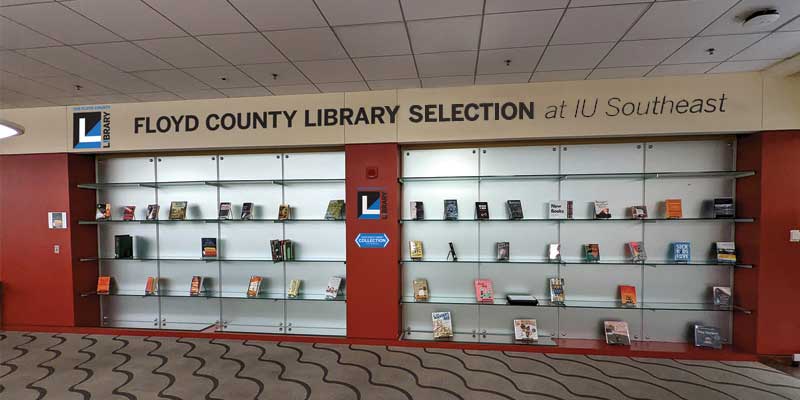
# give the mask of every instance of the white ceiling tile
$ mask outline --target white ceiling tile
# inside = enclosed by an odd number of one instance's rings
[[[724,61],[766,35],[764,34],[747,34],[745,35],[715,36],[697,37],[691,40],[674,54],[664,61],[665,64],[680,64],[693,63],[718,62]],[[714,49],[714,54],[709,54],[708,49]]]
[[[474,74],[475,63],[477,55],[477,51],[469,51],[467,52],[459,52],[441,53],[416,55],[417,66],[421,77],[432,77],[447,76],[470,75]]]
[[[625,37],[626,40],[686,37],[692,37],[732,6],[737,0],[687,0],[683,1],[656,2],[645,14],[628,33]]]
[[[158,13],[140,1],[124,0],[75,0],[61,3],[104,26],[109,27],[117,34],[129,40],[136,40],[158,38],[186,36],[185,32]]]
[[[476,75],[476,84],[503,84],[526,83],[528,82],[531,75],[530,73],[512,73],[508,74]]]
[[[111,94],[115,93],[114,90],[83,78],[72,76],[58,76],[54,77],[50,77],[36,78],[39,82],[53,86],[70,93],[69,97],[79,97],[96,95]],[[80,89],[76,89],[76,85],[80,85]]]
[[[468,76],[456,76],[438,77],[434,77],[422,78],[422,86],[425,88],[448,87],[459,86],[470,86],[474,84],[474,79],[472,75]]]
[[[546,50],[539,64],[537,71],[545,71],[594,68],[609,51],[613,47],[614,43],[597,43],[593,44],[565,45],[553,46],[549,46]]]
[[[398,56],[376,57],[353,59],[359,70],[367,80],[381,80],[411,78],[417,78],[417,73],[413,57],[409,55]]]
[[[225,67],[215,67],[197,68],[183,69],[186,72],[210,86],[217,89],[226,88],[237,88],[259,86],[256,82],[234,67],[227,66]]]
[[[196,91],[175,91],[175,93],[184,99],[189,100],[211,99],[224,98],[226,96],[216,90],[198,90]]]
[[[347,57],[345,52],[333,33],[330,28],[317,28],[294,30],[267,32],[267,36],[273,44],[283,51],[283,52],[289,59],[297,61],[314,60],[341,59]]]
[[[182,98],[170,92],[155,92],[151,93],[143,93],[133,94],[130,96],[136,99],[136,100],[146,102],[165,101],[169,101],[182,100]]]
[[[346,1],[336,0],[316,0],[316,3],[328,21],[332,26],[360,24],[382,22],[401,21],[402,17],[398,0],[350,0]]]
[[[138,93],[159,91],[161,88],[150,83],[135,76],[125,72],[114,70],[81,75],[108,87],[126,93]]]
[[[171,68],[168,64],[138,47],[128,42],[117,42],[113,43],[107,43],[76,46],[79,50],[108,63],[124,71],[149,70],[162,69]]]
[[[689,40],[685,38],[679,39],[662,39],[619,42],[615,47],[603,61],[600,66],[605,67],[640,66],[649,65],[655,65],[661,62],[681,46]]]
[[[195,78],[184,72],[179,70],[164,70],[160,71],[150,71],[134,72],[133,74],[139,77],[155,84],[167,90],[174,91],[180,90],[183,91],[191,91],[209,89],[209,86]]]
[[[484,19],[483,32],[481,42],[481,49],[539,46],[547,44],[564,10],[548,10],[506,14],[486,15]]]
[[[60,43],[6,18],[0,17],[0,48],[11,49],[16,49],[59,45]]]
[[[553,37],[551,44],[568,44],[615,41],[620,39],[647,7],[647,4],[631,4],[625,5],[578,8],[571,8],[567,10]]]
[[[66,72],[54,68],[46,64],[11,51],[0,51],[0,70],[12,72],[22,76],[34,78],[38,77],[57,76],[61,76],[66,75]]]
[[[50,1],[51,2],[56,0],[0,0],[0,6],[15,5],[24,4],[37,3],[46,2]]]
[[[219,90],[223,93],[228,97],[232,98],[239,97],[259,97],[270,96],[271,94],[268,90],[263,87],[259,87],[237,88],[224,88]]]
[[[560,81],[583,80],[586,78],[592,70],[588,69],[581,70],[548,71],[538,71],[533,74],[532,82],[536,82]]]
[[[118,94],[110,95],[91,96],[84,99],[87,100],[91,103],[96,104],[106,104],[136,102],[136,99],[126,95]]]
[[[310,83],[296,67],[290,63],[286,62],[284,63],[261,64],[255,65],[244,65],[240,67],[244,72],[264,86],[280,86],[304,84]]]
[[[60,47],[53,47],[19,50],[17,51],[24,55],[63,70],[69,72],[79,75],[90,74],[88,75],[112,72],[116,72],[116,69],[88,55],[69,47],[62,46]]]
[[[732,61],[761,60],[768,59],[780,59],[790,57],[800,52],[800,31],[792,32],[776,32],[771,34],[743,51],[732,58]]]
[[[189,2],[181,0],[147,0],[147,3],[178,25],[193,35],[251,32],[255,29],[225,0],[193,0]]]
[[[568,0],[486,0],[486,13],[499,13],[550,9],[564,8],[567,6]]]
[[[404,15],[407,20],[452,17],[456,16],[479,15],[483,12],[483,0],[401,0]]]
[[[269,90],[275,95],[284,95],[307,94],[315,94],[320,92],[313,85],[307,84],[305,85],[297,85],[281,86],[269,87]]]
[[[621,4],[644,3],[651,3],[656,0],[571,0],[569,7],[588,7],[593,6],[614,5]]]
[[[181,68],[216,66],[226,65],[225,60],[220,57],[206,47],[196,39],[189,37],[182,38],[153,39],[134,42],[147,50],[176,67]]]
[[[294,29],[316,27],[323,27],[328,26],[312,0],[269,0],[267,7],[264,0],[232,0],[233,5],[247,17],[261,31]]]
[[[420,80],[415,78],[416,79],[406,79],[386,80],[368,81],[368,84],[372,90],[384,90],[395,89],[420,88]]]
[[[407,24],[413,48],[416,54],[433,52],[471,50],[477,49],[479,40],[481,16],[471,16],[469,17],[459,17],[429,20],[409,21]]]
[[[70,93],[58,88],[6,72],[0,71],[0,87],[18,92],[29,96],[45,98],[52,97],[66,97]]]
[[[663,76],[680,75],[699,74],[703,74],[712,68],[718,65],[718,63],[698,63],[696,64],[686,64],[664,65],[660,65],[655,68],[649,73],[647,75],[648,77]]]
[[[253,64],[277,62],[287,61],[274,46],[259,33],[228,34],[222,35],[200,36],[198,39],[233,64]]]
[[[525,47],[521,48],[486,50],[481,50],[479,56],[477,74],[502,74],[526,72],[530,75],[540,58],[544,50],[544,47]],[[511,63],[506,64],[507,59]]]
[[[335,30],[339,38],[351,57],[364,57],[394,55],[411,54],[407,32],[403,23],[384,23],[382,24],[374,24],[337,27]]]
[[[600,68],[596,69],[588,76],[588,79],[609,79],[632,78],[642,77],[654,67],[652,66],[639,66],[635,67]]]
[[[731,61],[723,63],[711,70],[707,73],[723,73],[738,72],[759,71],[765,69],[782,60],[778,59],[775,59],[773,60],[738,61]]]
[[[769,32],[779,27],[796,16],[800,14],[800,1],[794,0],[743,0],[703,31],[700,35],[715,35],[738,34],[762,32]],[[780,13],[780,18],[772,24],[756,26],[747,28],[743,26],[744,19],[753,12],[762,9],[777,9]]]
[[[51,102],[57,105],[71,106],[78,105],[83,105],[91,103],[88,97],[66,97],[68,98],[63,98],[47,99]]]
[[[344,60],[310,61],[298,62],[296,65],[313,83],[351,82],[362,79],[358,71],[351,60],[348,59]]]
[[[0,14],[52,38],[68,44],[92,43],[121,40],[118,36],[66,7],[58,3],[41,3],[0,8]]]
[[[781,28],[780,31],[800,31],[800,17],[796,17],[795,19]]]
[[[357,81],[355,82],[348,82],[330,83],[318,84],[319,89],[324,93],[351,92],[368,91],[369,89],[364,81]]]

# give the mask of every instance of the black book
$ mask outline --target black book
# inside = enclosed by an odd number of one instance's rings
[[[283,245],[281,240],[276,239],[274,240],[270,240],[270,245],[272,261],[275,262],[283,261],[284,257],[283,249]]]
[[[713,202],[714,202],[714,218],[735,218],[735,206],[732,198],[715,198]]]
[[[520,200],[507,200],[507,207],[509,219],[516,220],[523,219],[523,212],[521,202]]]
[[[244,220],[251,220],[253,217],[253,203],[251,202],[245,202],[242,207],[241,214],[241,219]]]
[[[410,204],[411,220],[424,220],[424,207],[423,202],[419,201],[412,201]]]
[[[722,341],[719,329],[715,327],[696,324],[694,327],[694,344],[698,347],[707,347],[717,349],[722,349]]]
[[[477,202],[475,203],[476,215],[476,219],[481,220],[488,220],[489,218],[488,202]]]
[[[458,207],[457,200],[453,199],[444,200],[444,220],[458,220]]]
[[[539,304],[538,300],[533,296],[529,294],[507,294],[506,298],[509,304],[516,305],[531,305],[535,306]]]
[[[133,239],[131,235],[115,235],[115,257],[119,259],[128,259],[133,258]]]

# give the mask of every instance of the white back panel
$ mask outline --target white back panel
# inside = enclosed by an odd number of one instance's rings
[[[480,158],[480,176],[505,175],[543,175],[558,174],[559,162],[559,157],[558,146],[522,146],[520,147],[507,147],[485,148],[481,149]]]
[[[223,155],[219,157],[219,180],[261,180],[282,179],[283,174],[282,167],[281,154],[241,154]]]
[[[643,169],[644,159],[643,143],[624,143],[620,144],[565,145],[561,145],[561,173],[566,174],[627,173],[641,173]]]
[[[345,159],[344,152],[319,152],[315,153],[284,153],[284,179],[344,179],[345,175]]]
[[[734,169],[734,146],[732,140],[714,140],[710,141],[693,141],[659,142],[648,143],[646,154],[646,172],[726,171]]]
[[[419,150],[404,150],[402,156],[402,177],[462,176],[477,176],[479,172],[478,158],[478,148],[466,148],[461,149]]]
[[[155,161],[153,156],[148,156],[144,157],[130,157],[110,158],[97,160],[97,183],[119,183],[142,182],[153,182],[156,180],[155,173]]]

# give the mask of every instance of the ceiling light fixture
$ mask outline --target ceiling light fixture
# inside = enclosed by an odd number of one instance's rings
[[[4,120],[0,120],[0,139],[2,139],[23,134],[24,132],[24,128],[17,124]]]
[[[745,16],[742,23],[744,27],[749,28],[753,28],[761,26],[769,25],[775,22],[780,18],[780,14],[778,10],[774,9],[761,9],[753,12]]]

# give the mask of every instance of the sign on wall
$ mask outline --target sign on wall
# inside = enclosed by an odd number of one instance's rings
[[[388,246],[389,240],[388,236],[384,233],[359,233],[355,239],[356,243],[359,248],[385,248]]]

